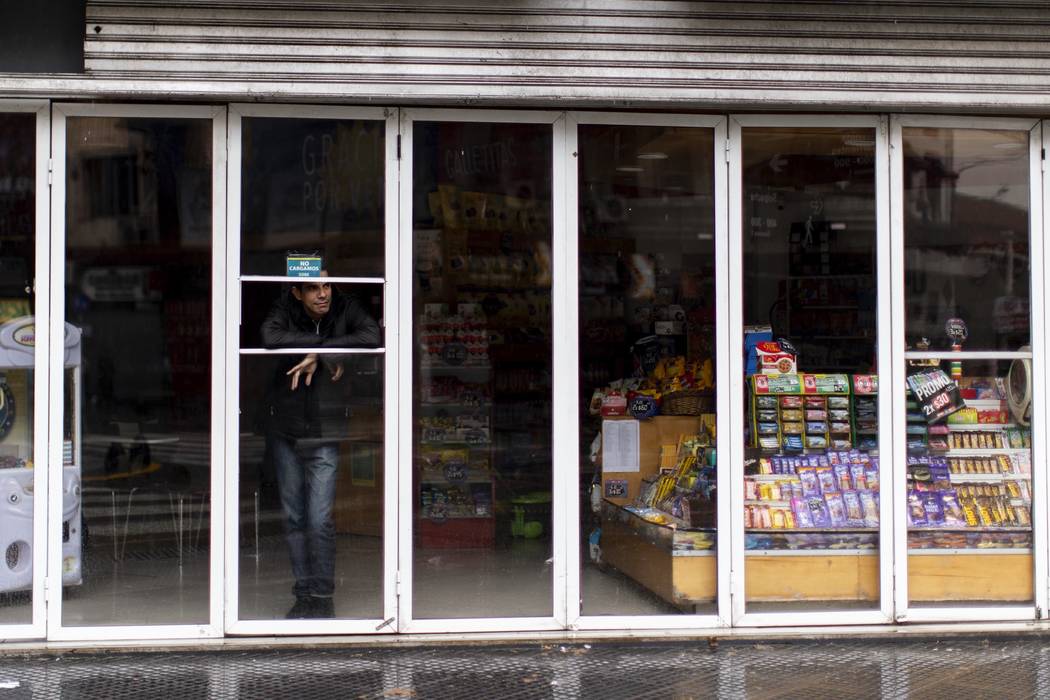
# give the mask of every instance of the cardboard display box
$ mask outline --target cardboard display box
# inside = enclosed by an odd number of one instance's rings
[[[602,469],[602,490],[606,499],[621,506],[631,503],[638,497],[643,479],[659,473],[662,446],[671,446],[672,452],[681,437],[699,434],[704,420],[703,416],[657,416],[652,418],[639,421],[630,417],[605,418],[609,421],[634,421],[639,423],[639,470],[635,472],[612,472]],[[610,481],[615,482],[611,491],[608,485]],[[626,482],[625,493],[620,487]],[[669,468],[674,466],[673,462],[664,466]]]

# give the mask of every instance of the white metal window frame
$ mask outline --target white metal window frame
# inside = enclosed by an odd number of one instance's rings
[[[728,348],[739,350],[729,353],[730,376],[741,382],[744,375],[743,340],[743,233],[742,130],[750,127],[871,128],[875,138],[876,222],[877,348],[879,373],[883,376],[892,356],[890,285],[889,172],[887,121],[885,116],[829,115],[732,115],[729,122],[729,271],[730,299]],[[734,450],[730,467],[732,564],[730,575],[733,626],[745,627],[885,624],[893,620],[893,489],[890,480],[890,460],[880,458],[879,605],[866,610],[798,611],[748,613],[746,607],[746,563],[744,519],[743,458],[745,391],[730,391],[730,442]],[[880,454],[892,455],[893,435],[890,420],[892,387],[881,380],[878,401]]]
[[[717,494],[717,596],[715,613],[668,615],[583,615],[582,610],[582,568],[579,527],[564,528],[564,546],[568,559],[566,587],[568,629],[606,630],[705,629],[729,626],[731,613],[728,581],[731,558],[729,478],[732,450],[729,421],[729,400],[731,390],[728,302],[729,297],[727,220],[725,203],[727,198],[726,117],[721,115],[683,115],[583,112],[571,112],[567,115],[565,192],[566,244],[563,296],[555,300],[565,311],[568,329],[559,359],[566,363],[558,393],[573,397],[579,396],[579,230],[578,211],[579,191],[578,126],[583,125],[608,125],[646,127],[660,126],[705,129],[713,132],[714,231],[716,280],[716,388],[716,446],[719,468],[716,472]],[[578,406],[564,401],[561,407],[567,412],[555,416],[556,425],[566,426],[567,440],[574,448],[563,457],[567,465],[572,459],[571,482],[563,485],[566,493],[575,493],[579,486],[579,455],[580,433]],[[567,524],[580,523],[579,498],[567,498]]]
[[[911,116],[893,115],[890,128],[891,158],[892,262],[893,346],[891,360],[892,426],[901,438],[893,445],[893,490],[897,497],[894,504],[895,606],[897,622],[1002,621],[1033,620],[1046,615],[1048,594],[1046,446],[1047,425],[1046,404],[1043,211],[1044,181],[1042,169],[1042,127],[1038,119],[948,117],[920,115]],[[1034,601],[1032,605],[1008,605],[912,606],[909,599],[908,584],[907,510],[903,494],[906,482],[906,442],[904,438],[906,421],[904,262],[903,173],[903,129],[910,127],[1015,130],[1029,132],[1029,199],[1031,353],[962,352],[958,355],[964,359],[1031,357],[1033,370],[1032,437],[1032,500]],[[923,353],[932,357],[943,357],[943,353]]]
[[[399,304],[397,224],[398,216],[397,110],[378,107],[362,107],[232,104],[229,108],[229,151],[227,240],[224,288],[230,312],[225,329],[228,350],[225,360],[227,413],[225,417],[226,445],[226,512],[230,515],[224,525],[226,540],[225,626],[228,634],[238,635],[388,634],[396,631],[397,601],[397,439],[399,385],[398,360]],[[384,346],[382,350],[360,350],[355,352],[384,355],[384,467],[382,617],[358,619],[248,620],[239,618],[240,557],[239,458],[239,436],[240,426],[239,396],[241,356],[246,354],[319,352],[315,349],[303,350],[261,351],[240,349],[240,305],[242,281],[287,281],[284,277],[240,276],[241,244],[242,128],[244,118],[268,118],[383,122],[384,130],[384,278],[328,278],[333,281],[383,284]],[[333,352],[348,353],[344,348]]]
[[[65,314],[66,196],[66,127],[68,117],[110,117],[209,120],[212,127],[212,220],[211,381],[211,477],[209,583],[209,620],[198,624],[64,626],[62,618],[62,546],[48,546],[48,580],[58,582],[48,588],[47,637],[56,641],[96,641],[218,637],[223,634],[222,615],[223,566],[224,482],[222,471],[225,414],[223,362],[226,303],[222,290],[225,274],[226,107],[212,106],[98,104],[54,104],[52,112],[53,165],[54,174],[51,195],[50,276],[49,280],[50,303],[49,338],[63,338]],[[51,426],[63,426],[63,383],[64,343],[50,343],[49,382],[48,421]],[[49,545],[62,541],[62,468],[49,473],[49,512],[58,516],[49,518],[47,538]],[[62,429],[52,429],[48,436],[48,464],[63,465]]]
[[[405,109],[401,111],[400,250],[400,317],[405,324],[399,336],[399,353],[405,360],[405,377],[399,388],[399,458],[400,470],[398,527],[400,586],[398,631],[405,633],[454,633],[561,630],[565,628],[566,553],[564,537],[552,535],[552,615],[548,617],[436,618],[416,619],[413,615],[414,576],[413,571],[413,430],[412,368],[414,328],[412,285],[413,239],[413,124],[420,122],[550,124],[552,131],[552,353],[552,492],[552,533],[561,533],[571,526],[567,518],[567,500],[576,497],[576,444],[571,426],[557,418],[571,414],[575,424],[576,396],[556,388],[567,385],[576,371],[568,356],[567,341],[577,330],[570,325],[565,305],[567,241],[564,214],[566,205],[565,182],[565,113],[530,110]]]
[[[0,638],[5,640],[38,639],[46,635],[47,594],[48,508],[48,465],[54,463],[48,460],[48,366],[49,335],[50,267],[48,258],[50,221],[49,168],[51,133],[50,104],[42,100],[0,100],[0,114],[18,113],[35,115],[34,162],[35,166],[34,241],[35,265],[33,283],[35,327],[33,413],[33,459],[36,466],[33,477],[34,497],[33,510],[32,595],[30,623],[0,624]],[[57,470],[61,476],[61,459]]]

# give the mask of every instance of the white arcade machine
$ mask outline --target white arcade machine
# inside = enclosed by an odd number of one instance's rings
[[[32,404],[35,337],[34,316],[23,316],[0,325],[0,550],[5,556],[0,562],[0,593],[31,589],[33,580],[33,521],[34,499],[33,418]],[[72,415],[67,417],[66,433],[63,440],[63,585],[78,585],[82,582],[79,394],[81,357],[80,344],[81,330],[66,323],[64,362],[66,386],[73,403]],[[46,459],[39,459],[37,463],[46,464]]]

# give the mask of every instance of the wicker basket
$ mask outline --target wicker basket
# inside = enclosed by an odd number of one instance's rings
[[[692,389],[670,393],[663,396],[660,411],[662,415],[697,415],[714,412],[715,397],[713,393]]]

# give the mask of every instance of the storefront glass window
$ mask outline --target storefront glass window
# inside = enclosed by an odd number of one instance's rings
[[[67,120],[66,172],[66,210],[65,302],[67,339],[63,442],[64,490],[74,492],[76,479],[82,484],[81,521],[64,514],[63,551],[64,602],[62,623],[67,626],[207,623],[209,618],[211,462],[212,214],[212,121],[200,119],[71,117]]]
[[[240,394],[239,618],[243,620],[353,618],[379,618],[383,613],[384,414],[382,345],[384,249],[384,121],[254,118],[242,119]],[[346,277],[372,277],[377,281],[347,283]]]
[[[578,132],[579,194],[578,198],[581,469],[582,614],[589,615],[655,614],[714,611],[717,588],[716,562],[715,345],[715,257],[714,134],[712,129],[651,126],[580,125]]]
[[[33,485],[34,357],[33,345],[24,342],[33,337],[34,301],[32,291],[35,264],[36,188],[36,115],[31,113],[18,114],[0,114],[0,399],[0,554],[0,624],[29,624],[32,620],[32,588],[34,574],[33,567],[33,514],[35,497]]]
[[[415,123],[413,135],[412,253],[413,317],[413,531],[414,535],[413,616],[420,618],[552,616],[551,540],[552,440],[551,406],[552,130],[548,124],[444,123]]]
[[[877,430],[878,364],[876,354],[876,220],[875,129],[867,128],[761,128],[743,128],[743,281],[745,377],[744,513],[747,611],[751,612],[875,608],[879,605],[879,528],[880,460]]]
[[[907,401],[907,446],[908,580],[909,600],[917,605],[1030,603],[1034,599],[1032,521],[1033,478],[1031,408],[1033,392],[1030,311],[1031,250],[1029,240],[1029,134],[1025,131],[905,127],[903,168],[905,261],[904,282]]]

